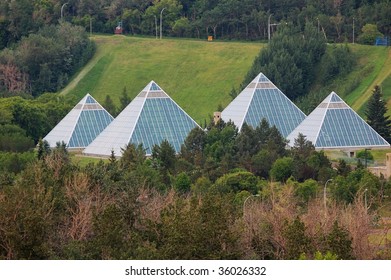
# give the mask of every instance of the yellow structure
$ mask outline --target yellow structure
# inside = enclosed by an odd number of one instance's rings
[[[221,112],[214,112],[214,123],[217,124],[221,119]]]

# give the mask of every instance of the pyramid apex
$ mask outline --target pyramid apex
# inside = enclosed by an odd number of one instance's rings
[[[271,83],[271,81],[266,77],[267,76],[263,74],[263,72],[260,72],[252,81],[252,83]]]
[[[323,103],[329,103],[344,102],[338,95],[338,94],[333,91],[323,100],[322,104]]]
[[[151,91],[162,91],[162,89],[160,87],[155,81],[151,80],[145,87],[142,91],[142,92],[146,92],[147,93]]]

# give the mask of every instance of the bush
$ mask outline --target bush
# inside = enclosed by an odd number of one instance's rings
[[[355,64],[356,60],[354,55],[346,44],[342,46],[333,46],[323,57],[321,63],[323,66],[323,84],[329,83],[329,80],[336,78],[338,76],[342,77],[348,74],[353,68]]]
[[[258,178],[253,173],[245,171],[237,171],[239,172],[230,173],[223,176],[218,179],[214,187],[220,192],[225,193],[233,192],[235,193],[243,191],[247,191],[250,193],[255,194],[259,192],[260,188],[260,182]]]
[[[363,34],[359,35],[358,40],[359,43],[368,45],[372,45],[374,44],[377,37],[383,37],[383,34],[381,33],[380,32],[375,24],[370,24],[368,23],[362,27],[362,33]]]
[[[373,161],[374,159],[374,158],[371,152],[367,150],[361,150],[356,153],[356,158],[357,158],[361,159],[365,161],[365,159],[368,160]]]
[[[277,181],[284,182],[292,175],[293,171],[293,159],[290,157],[282,157],[284,158],[280,158],[275,161],[270,172],[270,176],[275,180]]]

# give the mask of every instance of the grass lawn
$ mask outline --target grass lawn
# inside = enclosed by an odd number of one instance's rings
[[[71,153],[71,161],[75,164],[79,165],[79,166],[83,167],[89,164],[90,163],[97,163],[101,160],[105,161],[103,162],[108,162],[108,159],[103,159],[83,156],[82,154],[76,153]]]
[[[314,84],[311,90],[311,94],[314,95],[323,94],[325,97],[333,91],[343,98],[354,110],[358,111],[369,98],[373,84],[380,84],[391,72],[391,51],[387,48],[354,44],[349,44],[349,48],[355,55],[357,59],[357,63],[351,72],[347,75],[343,77],[338,77],[330,81],[324,86],[321,85],[322,77],[319,75],[316,76]],[[322,65],[319,65],[318,73],[323,73]],[[333,47],[330,44],[328,48]]]
[[[355,80],[359,83],[357,88],[347,95],[345,99],[350,106],[362,116],[364,115],[366,104],[371,95],[375,85],[380,85],[391,73],[391,51],[389,48],[372,46],[361,46],[355,50],[360,55],[359,64],[359,69],[350,74],[348,78]]]
[[[200,124],[215,112],[219,105],[225,107],[231,100],[229,93],[233,87],[238,88],[243,79],[263,45],[262,43],[220,42],[216,41],[212,42],[192,40],[167,39],[159,40],[148,38],[120,36],[108,36],[98,35],[92,37],[97,44],[97,52],[93,58],[87,65],[74,79],[76,83],[72,83],[61,92],[65,94],[71,94],[80,98],[88,93],[95,97],[100,103],[104,102],[106,95],[110,95],[116,104],[119,104],[119,98],[125,86],[130,96],[135,97],[152,79],[158,84],[191,116]]]

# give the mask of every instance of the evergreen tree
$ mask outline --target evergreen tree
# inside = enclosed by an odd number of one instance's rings
[[[391,141],[391,121],[386,114],[387,110],[386,103],[382,98],[381,88],[377,84],[373,91],[372,97],[369,99],[366,112],[367,119],[367,123],[385,139],[389,142]]]
[[[117,109],[113,101],[109,95],[106,95],[105,99],[104,104],[105,109],[113,116],[116,116],[117,112]]]
[[[126,85],[123,89],[122,93],[119,99],[120,99],[120,105],[121,103],[120,111],[122,111],[132,100],[129,96],[127,90]]]

